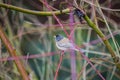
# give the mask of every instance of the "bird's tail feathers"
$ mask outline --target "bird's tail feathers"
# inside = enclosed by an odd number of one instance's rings
[[[88,52],[88,50],[80,49],[82,48],[78,49],[75,48],[74,50],[77,51],[79,51],[83,53]]]

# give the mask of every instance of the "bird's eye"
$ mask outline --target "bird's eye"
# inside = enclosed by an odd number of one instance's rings
[[[56,37],[59,37],[59,35],[56,35]]]

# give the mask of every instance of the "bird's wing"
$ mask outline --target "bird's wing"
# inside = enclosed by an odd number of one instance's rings
[[[58,42],[58,46],[66,48],[72,48],[72,43],[70,43],[70,40],[66,38],[63,38],[62,40]]]
[[[61,43],[57,45],[60,47],[69,48],[73,48],[72,47],[71,43]]]

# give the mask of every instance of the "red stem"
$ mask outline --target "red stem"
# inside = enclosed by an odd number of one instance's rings
[[[17,58],[17,60],[15,60],[15,64],[16,64],[18,70],[22,76],[23,78],[23,80],[29,80],[28,74],[27,73],[23,65],[19,59],[16,53],[16,51],[11,44],[9,40],[5,34],[1,26],[0,27],[0,37],[4,44],[6,48],[12,57]]]
[[[56,71],[55,74],[54,80],[57,80],[58,72],[60,68],[61,63],[62,63],[64,52],[63,50],[60,57],[60,60]]]

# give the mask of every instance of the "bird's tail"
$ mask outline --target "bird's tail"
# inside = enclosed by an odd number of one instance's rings
[[[90,51],[82,49],[80,49],[82,48],[78,49],[75,48],[74,50],[77,51],[79,51],[83,53],[88,52]]]

